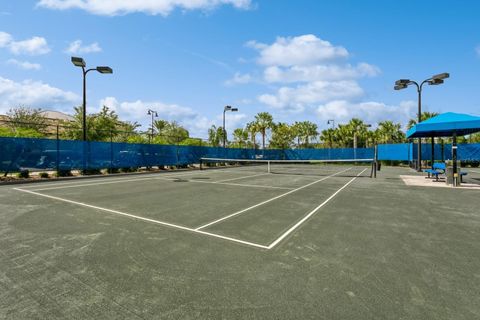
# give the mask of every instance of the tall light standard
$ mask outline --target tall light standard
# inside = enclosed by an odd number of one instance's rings
[[[96,68],[86,69],[86,64],[83,58],[77,57],[71,57],[72,63],[77,67],[81,67],[83,75],[83,92],[82,115],[82,125],[83,137],[83,141],[87,141],[87,136],[86,113],[86,77],[89,71],[96,71],[103,74],[112,74],[113,70],[107,66],[97,66]]]
[[[225,149],[226,145],[226,135],[227,135],[225,127],[225,114],[227,111],[236,112],[238,111],[238,108],[234,108],[230,106],[226,106],[224,107],[223,116],[223,146]]]
[[[418,117],[417,124],[421,122],[421,97],[423,86],[424,84],[433,85],[439,85],[444,83],[444,79],[449,78],[449,73],[442,73],[433,76],[430,78],[423,81],[419,84],[415,81],[408,79],[400,79],[395,82],[394,90],[401,90],[406,88],[410,85],[415,85],[417,89],[418,97]],[[418,172],[421,172],[421,138],[418,138],[417,157],[417,163],[416,167]]]
[[[336,128],[335,127],[335,120],[333,119],[331,119],[327,121],[327,125],[332,124],[332,129]]]
[[[148,109],[147,115],[151,115],[151,131],[150,144],[153,139],[154,133],[154,117],[158,117],[158,113],[154,110]]]

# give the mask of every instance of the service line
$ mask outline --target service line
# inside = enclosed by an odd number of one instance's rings
[[[269,199],[259,203],[226,216],[198,227],[194,230],[200,230],[220,222],[226,220],[243,213],[273,201],[308,187],[325,180],[331,177],[335,176],[353,168],[351,167],[346,169],[328,176],[292,190]]]

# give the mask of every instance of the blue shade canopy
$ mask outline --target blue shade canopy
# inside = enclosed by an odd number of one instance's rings
[[[480,117],[464,114],[454,113],[448,112],[450,113],[444,113],[437,116],[433,117],[414,126],[407,132],[407,138],[436,137],[442,137],[453,136],[454,131],[459,136],[471,134],[480,131]]]

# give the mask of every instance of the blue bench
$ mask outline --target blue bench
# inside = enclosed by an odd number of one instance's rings
[[[445,174],[446,168],[446,167],[445,163],[441,162],[438,163],[434,163],[431,169],[427,169],[423,171],[426,172],[427,172],[428,176],[427,178],[429,178],[435,176],[437,182],[440,174]],[[465,172],[461,172],[460,170],[459,174],[460,178],[460,182],[463,182],[463,176],[465,176],[469,173]]]
[[[431,176],[435,176],[437,182],[440,174],[445,174],[446,167],[445,163],[439,162],[441,163],[434,163],[431,169],[427,169],[423,171],[428,173],[428,178],[430,178]]]

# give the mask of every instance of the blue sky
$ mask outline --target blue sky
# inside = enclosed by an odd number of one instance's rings
[[[205,137],[208,126],[221,124],[223,105],[233,105],[241,111],[227,116],[227,127],[239,127],[252,120],[256,112],[269,111],[277,121],[292,123],[298,120],[310,120],[325,128],[328,118],[342,124],[355,115],[374,125],[379,121],[390,120],[404,123],[416,113],[416,93],[413,87],[399,92],[393,90],[393,82],[402,77],[420,81],[440,72],[449,72],[452,76],[441,86],[425,87],[423,98],[424,110],[440,112],[450,111],[480,114],[480,82],[476,79],[480,71],[480,3],[473,1],[399,1],[233,0],[123,0],[113,1],[91,0],[30,0],[14,1],[0,0],[0,114],[15,106],[23,105],[72,113],[73,106],[81,104],[81,72],[70,63],[70,55],[82,56],[89,66],[108,65],[114,69],[114,75],[88,74],[88,111],[94,112],[104,104],[117,111],[124,120],[137,121],[146,127],[148,123],[147,108],[156,109],[162,119],[176,120],[188,128],[193,136]]]

